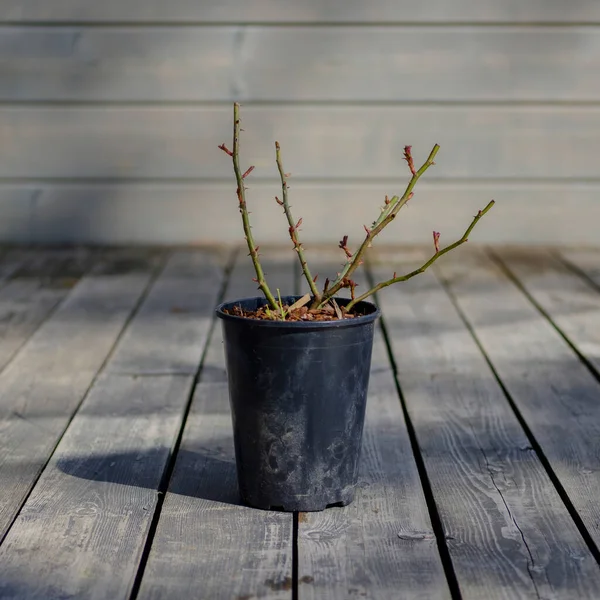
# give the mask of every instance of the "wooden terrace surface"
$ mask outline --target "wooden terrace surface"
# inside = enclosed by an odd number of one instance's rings
[[[217,301],[256,294],[248,258],[228,250],[160,249],[7,249],[0,257],[0,599],[189,599],[226,600],[460,599],[600,599],[600,250],[491,250],[472,246],[443,258],[434,270],[380,294],[383,318],[376,332],[359,489],[354,504],[317,513],[292,514],[257,510],[239,505],[220,327],[212,316]],[[264,264],[272,287],[287,292],[302,289],[293,255],[289,249],[265,253]],[[419,248],[382,253],[370,269],[376,279],[417,265],[425,255]],[[342,257],[317,253],[313,272],[332,272]]]

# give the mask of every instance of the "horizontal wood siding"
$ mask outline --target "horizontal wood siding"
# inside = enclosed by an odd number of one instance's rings
[[[38,21],[125,22],[131,23],[201,21],[211,22],[324,23],[366,23],[391,21],[430,22],[550,22],[567,23],[591,20],[600,21],[600,5],[593,0],[573,0],[566,2],[559,0],[508,0],[501,2],[494,0],[436,0],[429,2],[416,2],[409,0],[372,0],[368,2],[348,2],[344,0],[306,0],[298,1],[258,0],[252,3],[233,0],[169,0],[105,0],[101,2],[82,2],[78,0],[1,0],[0,6],[3,21]]]
[[[383,101],[387,102],[410,101],[595,101],[600,99],[600,28],[574,27],[389,27],[267,27],[245,26],[142,27],[111,27],[89,28],[75,27],[0,27],[0,49],[3,59],[3,77],[0,86],[0,100],[9,101],[234,101]]]
[[[244,131],[242,141],[243,162],[257,166],[247,184],[258,178],[277,178],[273,140],[280,140],[285,166],[293,173],[289,184],[301,178],[368,180],[387,179],[396,183],[392,191],[406,184],[408,171],[402,157],[404,144],[412,144],[415,162],[424,161],[435,142],[442,146],[434,167],[426,176],[427,180],[443,179],[600,179],[597,149],[600,138],[600,107],[470,106],[389,106],[374,108],[367,106],[275,106],[245,106],[242,116]],[[0,148],[0,178],[209,179],[219,178],[232,184],[231,160],[216,147],[231,137],[231,106],[211,107],[0,107],[0,136],[9,142]]]
[[[419,188],[407,219],[387,241],[420,242],[435,227],[454,235],[471,212],[492,197],[500,202],[480,239],[491,242],[600,244],[591,224],[598,221],[600,109],[600,5],[580,0],[569,2],[465,0],[425,3],[377,0],[370,3],[260,0],[254,3],[177,0],[110,0],[94,3],[71,0],[0,0],[0,241],[181,243],[238,242],[241,238],[232,190],[231,163],[215,146],[231,138],[231,102],[243,101],[243,162],[257,167],[248,185],[256,206],[255,225],[263,243],[284,241],[286,231],[276,207],[268,207],[277,185],[272,143],[281,141],[286,169],[291,171],[294,201],[303,206],[307,240],[324,242],[374,219],[382,196],[402,189],[407,173],[402,157],[403,145],[412,144],[417,160],[423,160],[435,142],[442,146],[436,165]]]
[[[115,244],[143,243],[149,239],[162,244],[188,243],[199,244],[239,239],[240,223],[234,186],[230,183],[149,183],[113,184],[85,183],[33,183],[0,185],[0,196],[3,200],[0,238],[13,242],[80,243],[86,242]],[[404,209],[400,218],[380,236],[380,243],[390,244],[428,242],[432,230],[441,231],[443,241],[447,242],[462,235],[472,216],[492,198],[498,202],[493,211],[475,230],[469,239],[476,242],[501,243],[509,240],[534,244],[597,244],[600,219],[600,183],[580,184],[517,183],[498,185],[494,183],[422,183],[418,196]],[[297,183],[289,190],[295,213],[303,218],[303,241],[311,246],[317,243],[331,244],[334,249],[342,235],[347,234],[355,241],[362,235],[362,225],[373,221],[385,196],[398,188],[393,184]],[[248,203],[251,208],[254,235],[259,243],[290,244],[285,218],[273,201],[278,189],[276,181],[253,184],[248,193]]]

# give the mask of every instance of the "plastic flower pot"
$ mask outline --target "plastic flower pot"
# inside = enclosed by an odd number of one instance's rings
[[[243,502],[257,508],[290,511],[320,511],[332,505],[346,505],[352,502],[357,481],[372,351],[374,324],[380,313],[376,306],[368,302],[358,303],[353,311],[359,316],[352,319],[314,322],[291,322],[251,319],[227,314],[226,310],[238,305],[247,310],[253,310],[265,304],[264,298],[250,298],[219,305],[216,315],[222,320],[239,489]],[[287,296],[282,301],[291,305],[299,296]],[[336,300],[340,306],[348,302],[345,298]]]

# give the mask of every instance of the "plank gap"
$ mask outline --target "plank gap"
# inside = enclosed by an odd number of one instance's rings
[[[551,251],[551,255],[569,270],[574,273],[595,289],[600,292],[600,283],[592,277],[583,269],[563,255],[560,251],[553,249]]]
[[[109,351],[73,410],[56,440],[37,474],[32,480],[30,487],[20,503],[18,509],[6,527],[4,532],[0,531],[0,547],[19,517],[23,509],[44,473],[56,450],[75,417],[79,411],[107,364],[132,320],[139,310],[166,263],[166,256],[163,255],[149,277],[142,293],[137,299],[133,308],[125,319],[121,328],[114,340]],[[53,315],[71,295],[67,295],[52,312]],[[86,274],[94,275],[94,269],[91,265],[86,271]],[[38,329],[48,322],[47,317]],[[12,359],[19,355],[17,351]],[[20,350],[26,347],[25,343]]]
[[[217,317],[213,315],[198,367],[193,380],[184,409],[178,433],[157,491],[158,496],[156,508],[150,525],[138,568],[132,587],[130,600],[135,600],[138,596],[156,532],[164,503],[174,469],[178,453],[181,446],[184,431],[198,383],[205,361],[206,355],[212,339],[216,325]],[[217,297],[217,305],[223,301],[230,277],[239,249],[235,248],[230,254],[224,270],[224,274]],[[165,372],[165,375],[173,375]],[[148,376],[156,376],[151,374]]]
[[[596,380],[600,383],[600,373],[593,364],[569,338],[552,318],[551,316],[526,288],[505,262],[500,257],[494,250],[488,247],[487,253],[493,261],[497,264],[499,268],[506,276],[523,294],[531,303],[535,308],[548,322],[567,344]],[[594,283],[594,289],[599,289]]]
[[[597,546],[551,465],[520,410],[512,397],[480,340],[476,332],[463,311],[445,277],[441,275],[438,269],[434,266],[433,271],[446,292],[464,325],[470,334],[483,356],[526,436],[531,446],[532,451],[536,454],[583,539],[595,560],[600,564],[600,550]],[[488,253],[504,272],[535,306],[535,302],[499,260],[488,249]],[[556,328],[550,319],[547,320]]]

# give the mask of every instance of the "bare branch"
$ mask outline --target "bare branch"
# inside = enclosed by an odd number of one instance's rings
[[[246,176],[252,171],[254,167],[250,167],[243,175],[239,165],[239,144],[240,128],[239,107],[239,103],[234,103],[234,122],[233,145],[233,151],[231,151],[223,144],[218,147],[232,157],[233,167],[237,184],[237,195],[239,203],[239,208],[242,218],[244,232],[249,251],[249,255],[252,260],[256,274],[256,282],[263,293],[271,309],[276,310],[278,306],[276,301],[266,281],[262,267],[259,260],[258,247],[255,243],[252,235],[248,212],[246,204],[245,190],[243,181]]]
[[[295,223],[288,200],[288,189],[287,178],[290,176],[284,170],[281,158],[280,146],[278,142],[275,142],[276,154],[276,161],[281,180],[282,190],[282,200],[276,197],[276,201],[283,207],[289,226],[289,234],[298,256],[303,274],[308,284],[312,294],[316,302],[320,301],[321,295],[310,272],[304,252],[304,248],[300,242],[298,235],[299,228],[302,222],[302,217]]]
[[[439,145],[436,144],[425,162],[418,171],[415,171],[408,184],[402,197],[395,196],[390,199],[386,198],[386,204],[377,220],[373,224],[371,229],[367,232],[364,240],[359,248],[355,253],[350,255],[346,251],[347,257],[347,261],[336,279],[326,293],[324,292],[318,307],[321,307],[342,288],[342,282],[345,278],[349,278],[363,261],[363,256],[366,250],[372,246],[373,239],[395,218],[399,211],[413,196],[413,189],[419,179],[430,166],[434,164],[434,159],[439,149]],[[405,149],[405,158],[408,147],[408,155],[410,156],[410,148],[408,145]]]
[[[398,276],[395,272],[392,278],[386,281],[379,283],[357,298],[353,299],[345,306],[349,312],[355,304],[363,300],[382,289],[390,285],[407,280],[422,273],[434,263],[438,259],[442,256],[468,241],[468,237],[481,218],[492,208],[495,203],[492,199],[484,209],[479,211],[461,238],[452,244],[441,250],[436,250],[433,256],[420,267],[404,275]]]

